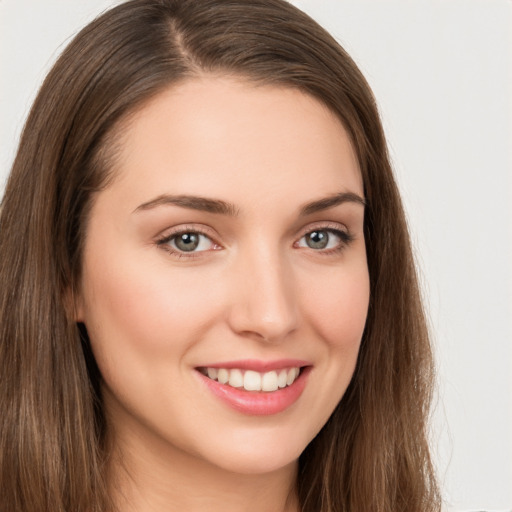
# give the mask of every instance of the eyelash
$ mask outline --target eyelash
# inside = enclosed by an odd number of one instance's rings
[[[212,244],[220,246],[213,238],[211,234],[205,230],[197,227],[198,226],[183,226],[177,230],[166,234],[156,240],[156,245],[178,259],[185,258],[190,259],[200,257],[203,252],[209,252],[207,251],[195,251],[191,252],[181,251],[173,248],[168,244],[179,236],[185,234],[196,234],[208,238]]]
[[[344,230],[340,229],[339,224],[331,225],[333,224],[318,224],[320,225],[309,226],[306,231],[303,232],[298,241],[294,243],[294,247],[306,236],[315,232],[325,232],[337,236],[340,240],[336,247],[328,249],[321,249],[317,250],[310,248],[312,251],[321,256],[329,256],[341,253],[345,249],[355,240],[355,236],[351,234],[348,230]]]
[[[173,248],[168,244],[179,236],[185,234],[196,234],[208,238],[212,244],[221,247],[213,238],[210,233],[195,226],[185,226],[173,232],[168,233],[156,240],[156,245],[178,259],[185,258],[195,258],[200,257],[202,253],[210,251],[192,251],[188,252],[179,250]],[[325,224],[308,228],[293,245],[298,248],[298,244],[304,237],[317,231],[322,231],[336,236],[340,239],[340,243],[336,247],[328,249],[321,249],[317,250],[309,248],[314,252],[320,255],[327,256],[340,253],[354,241],[355,237],[347,231],[339,229],[339,225],[334,226]],[[219,249],[210,249],[214,251]]]

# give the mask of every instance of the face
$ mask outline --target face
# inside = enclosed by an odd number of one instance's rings
[[[232,79],[212,77],[183,83],[160,94],[131,118],[122,134],[113,183],[94,197],[85,245],[81,289],[77,302],[77,320],[85,323],[102,378],[106,413],[118,444],[162,458],[242,473],[267,473],[291,465],[326,422],[348,386],[354,370],[367,313],[369,284],[363,229],[363,185],[356,157],[346,132],[336,117],[316,100],[296,90],[253,85]]]

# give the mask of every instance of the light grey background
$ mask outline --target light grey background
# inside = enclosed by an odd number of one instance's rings
[[[436,347],[439,370],[439,398],[433,421],[433,439],[436,461],[448,506],[458,509],[512,509],[512,152],[512,2],[508,0],[446,0],[432,1],[298,0],[294,1],[331,31],[361,66],[378,100],[417,251]],[[0,192],[7,176],[26,113],[49,66],[77,30],[98,13],[117,2],[106,0],[0,0]]]

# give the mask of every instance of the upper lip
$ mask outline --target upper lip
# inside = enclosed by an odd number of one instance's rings
[[[200,368],[212,368],[235,369],[251,370],[259,372],[265,372],[287,368],[297,367],[312,366],[309,361],[297,359],[282,359],[270,361],[266,361],[253,359],[246,359],[242,360],[237,360],[214,363],[210,363],[197,367]]]

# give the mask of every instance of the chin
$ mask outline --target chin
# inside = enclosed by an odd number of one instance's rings
[[[297,463],[299,457],[314,435],[299,434],[296,428],[294,432],[269,433],[263,432],[252,432],[240,433],[230,436],[226,443],[219,443],[216,447],[215,454],[211,454],[211,460],[215,461],[216,465],[230,472],[246,475],[266,474],[279,471]]]
[[[278,472],[289,468],[298,462],[298,458],[301,452],[296,453],[293,457],[286,454],[267,453],[264,449],[261,453],[247,454],[245,453],[229,457],[227,457],[219,467],[229,472],[244,475],[263,475]]]

